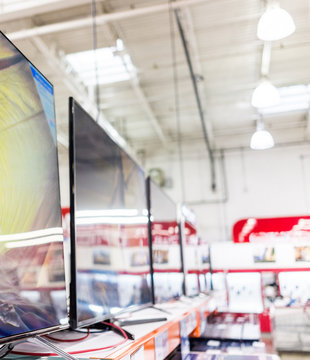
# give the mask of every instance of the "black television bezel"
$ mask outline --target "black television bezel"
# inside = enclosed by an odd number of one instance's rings
[[[149,307],[153,304],[152,300],[153,296],[152,286],[150,286],[150,302],[139,305],[132,305],[123,309],[116,313],[109,313],[99,317],[82,321],[78,321],[77,298],[77,290],[76,283],[77,279],[76,256],[76,250],[75,213],[75,143],[74,134],[75,130],[74,119],[74,106],[77,106],[94,121],[99,130],[104,132],[117,147],[128,156],[133,163],[143,172],[145,180],[145,176],[144,171],[136,161],[118,144],[110,136],[103,128],[73,97],[69,97],[69,171],[70,193],[70,241],[71,247],[70,260],[70,271],[71,275],[70,286],[70,308],[69,321],[71,329],[75,329],[96,324],[105,320],[115,318],[124,313],[137,311]],[[149,259],[150,265],[149,272],[150,276],[150,280],[152,283],[151,266],[151,258]],[[147,208],[147,190],[145,187],[145,205]],[[150,244],[148,238],[148,246]]]
[[[0,345],[3,345],[18,341],[39,335],[44,335],[61,330],[65,330],[69,328],[69,323],[61,326],[61,324],[53,326],[22,333],[12,335],[0,338]],[[54,101],[53,102],[55,118],[55,129],[56,127],[56,117],[55,104],[54,87],[52,83],[46,77],[17,47],[0,29],[0,36],[2,36],[7,40],[9,44],[13,46],[25,60],[35,68],[46,81],[50,84],[53,89],[53,97]],[[57,142],[55,146],[56,153],[57,175],[58,188],[59,188],[58,198],[60,207],[59,210],[61,215],[61,210],[60,187],[59,170],[58,149]],[[62,228],[62,215],[60,217],[61,226]],[[67,318],[69,321],[69,317],[67,313]],[[64,244],[63,246],[63,253],[64,251]],[[65,260],[65,253],[64,255],[64,262]],[[66,299],[68,294],[66,292]],[[65,268],[64,273],[66,276]],[[66,287],[64,290],[66,291]]]
[[[147,200],[148,218],[148,226],[149,246],[150,254],[151,274],[152,296],[152,301],[154,305],[161,303],[172,301],[180,299],[185,293],[185,280],[184,265],[183,250],[182,237],[180,229],[180,224],[178,220],[177,211],[177,205],[158,185],[152,180],[149,175],[146,179]],[[154,278],[153,255],[153,246],[152,223],[152,213],[151,208],[152,204],[151,197],[152,199],[151,190],[151,185],[157,187],[169,201],[175,205],[176,211],[176,221],[178,228],[179,234],[180,256],[181,263],[180,272],[183,276],[182,285],[182,294],[178,297],[174,297],[166,301],[156,302],[155,299],[155,285]],[[166,272],[169,273],[169,271]]]

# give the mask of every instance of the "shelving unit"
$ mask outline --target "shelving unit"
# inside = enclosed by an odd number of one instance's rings
[[[181,321],[183,332],[185,330],[187,335],[199,336],[200,332],[200,326],[208,314],[211,297],[207,296],[201,296],[194,298],[181,300],[174,302],[158,305],[163,309],[169,312],[167,316],[167,321],[128,326],[123,328],[134,334],[135,340],[129,340],[122,345],[115,348],[78,355],[74,355],[81,359],[124,360],[162,360],[176,348],[181,342]],[[109,331],[99,334],[93,334],[86,340],[68,345],[69,344],[53,342],[67,352],[104,347],[119,342],[120,336]],[[147,308],[131,314],[131,318],[138,318],[152,316],[158,316],[162,317],[162,312],[156,309],[151,308]],[[25,351],[33,353],[45,351],[45,349],[39,349],[33,344],[29,342],[23,344],[17,345],[15,349],[19,351]],[[68,331],[63,333],[62,338],[69,337],[71,335]]]

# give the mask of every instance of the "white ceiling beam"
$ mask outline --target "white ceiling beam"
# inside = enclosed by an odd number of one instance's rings
[[[130,76],[130,80],[131,86],[134,92],[140,106],[141,106],[153,128],[160,140],[165,147],[167,146],[167,140],[162,128],[152,108],[151,107],[147,97],[142,88],[139,79],[135,73],[134,77]],[[113,38],[113,35],[119,37],[125,41],[126,37],[122,30],[117,23],[110,23],[107,27],[106,31],[110,32],[110,37]],[[122,56],[122,54],[119,55]],[[129,74],[132,75],[134,74]]]
[[[63,59],[60,58],[43,40],[38,37],[34,37],[32,40],[41,53],[45,56],[47,62],[53,69],[57,69],[57,73],[59,77],[70,91],[72,95],[95,120],[96,118],[98,122],[114,141],[127,150],[130,154],[134,154],[133,153],[132,149],[128,146],[127,142],[123,139],[109,122],[101,112],[98,117],[97,109],[96,105],[92,102],[86,89],[73,75],[69,73],[67,69],[66,64]],[[58,138],[57,138],[60,143],[66,147],[67,143],[64,138],[63,134],[59,134]]]
[[[171,5],[167,2],[156,5],[122,11],[100,15],[96,16],[96,24],[99,25],[105,24],[112,21],[116,21],[161,12],[168,12],[171,6],[174,9],[197,4],[202,4],[211,0],[180,0],[171,3]],[[19,40],[35,36],[45,35],[65,31],[69,31],[80,28],[92,26],[93,21],[92,17],[86,17],[86,18],[56,23],[32,28],[10,33],[6,35],[12,40]]]
[[[156,133],[160,139],[163,145],[167,146],[167,140],[159,123],[151,108],[146,96],[139,83],[138,79],[136,78],[131,81],[132,87],[140,103],[150,122]]]
[[[16,4],[5,6],[3,4],[4,10],[3,8],[0,14],[0,21],[1,23],[23,19],[25,18],[47,13],[52,12],[64,10],[66,9],[83,5],[89,5],[91,1],[87,0],[56,0],[42,1],[38,2],[37,0],[30,2],[28,1],[23,3],[19,2]]]

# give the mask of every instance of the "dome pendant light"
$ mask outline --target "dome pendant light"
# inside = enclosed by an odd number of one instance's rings
[[[280,97],[277,89],[269,80],[265,78],[266,79],[262,79],[258,86],[255,89],[252,95],[251,103],[253,107],[259,108],[264,107],[268,107],[276,105],[280,102]]]
[[[264,129],[264,124],[261,118],[257,122],[257,127],[255,133],[253,134],[251,138],[250,145],[251,149],[256,150],[263,150],[272,148],[274,145],[274,140],[271,134],[271,133]]]
[[[295,31],[296,27],[293,19],[289,13],[285,10],[281,8],[278,4],[273,4],[268,6],[266,10],[259,20],[257,28],[257,37],[262,40],[267,41],[273,41],[282,39],[290,35]]]

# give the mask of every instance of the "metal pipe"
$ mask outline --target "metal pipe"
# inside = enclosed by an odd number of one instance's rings
[[[93,20],[91,16],[86,18],[80,19],[46,25],[41,26],[10,33],[7,34],[10,40],[19,40],[35,36],[39,36],[64,31],[68,31],[80,28],[86,27],[90,27]],[[113,13],[103,14],[96,17],[96,21],[97,25],[101,25],[110,22],[156,13],[160,12],[169,11],[169,6],[168,1],[157,5],[117,12]],[[209,0],[179,0],[181,1],[172,2],[170,6],[174,9],[201,3],[205,3]]]
[[[205,199],[197,201],[188,201],[185,203],[191,206],[205,205],[218,204],[222,204],[227,203],[229,198],[228,193],[227,172],[226,174],[225,159],[224,150],[220,150],[220,163],[222,176],[223,182],[223,197],[220,199]]]
[[[212,191],[216,191],[216,179],[214,159],[213,151],[212,151],[207,131],[201,102],[198,88],[196,76],[195,76],[190,56],[183,28],[181,22],[179,14],[179,8],[174,10],[177,22],[177,23],[181,38],[187,62],[189,69],[194,91],[197,104],[203,132],[204,137],[210,162],[211,178],[211,185]]]
[[[261,75],[264,76],[268,76],[269,74],[270,65],[271,57],[272,44],[269,40],[268,42],[264,42],[263,49],[262,57],[261,70]]]

